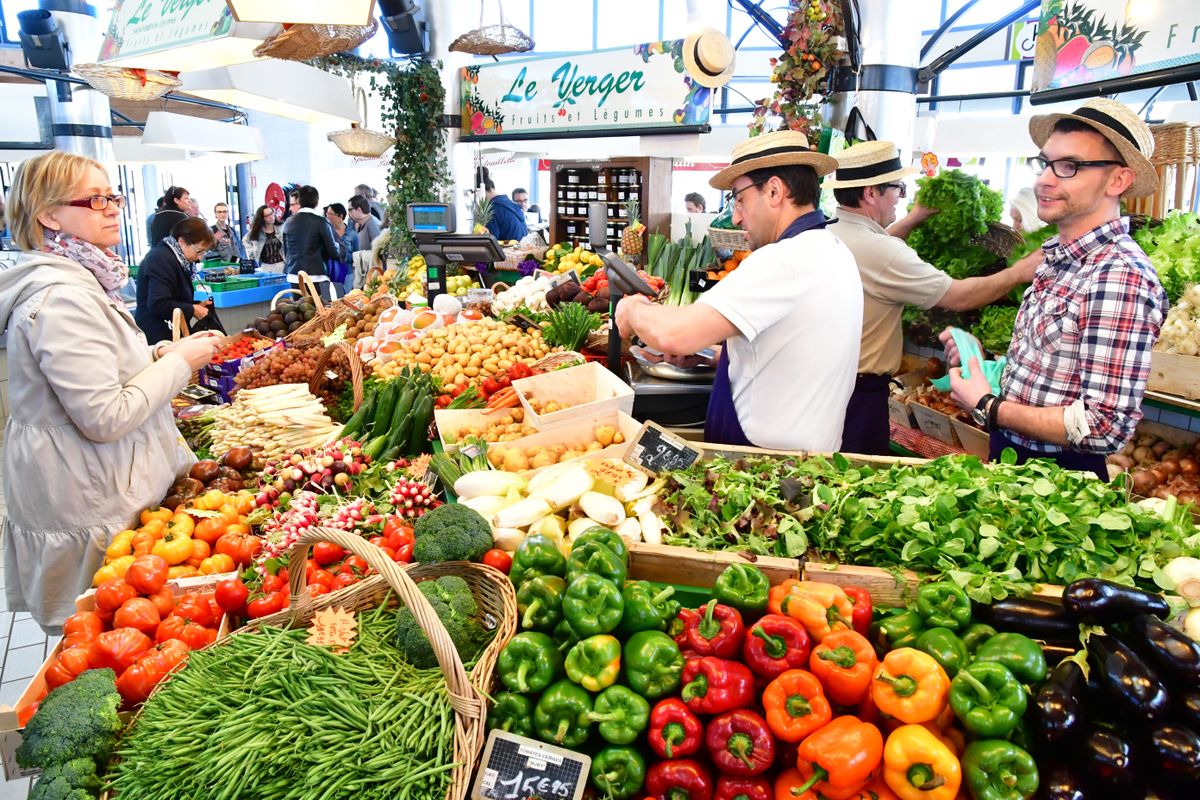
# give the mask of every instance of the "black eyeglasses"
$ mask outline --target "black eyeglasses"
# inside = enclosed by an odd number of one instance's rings
[[[1072,159],[1061,159],[1049,160],[1041,156],[1029,158],[1028,165],[1035,175],[1041,175],[1048,166],[1055,176],[1061,179],[1066,179],[1074,177],[1080,168],[1104,166],[1125,166],[1124,162],[1113,160],[1097,160],[1087,161]]]
[[[898,191],[898,195],[900,199],[905,199],[907,195],[907,191],[906,184],[900,183],[887,183],[881,185],[881,189],[885,190],[889,188],[896,188]]]
[[[72,207],[89,208],[93,210],[103,210],[107,208],[110,202],[115,204],[118,209],[123,209],[126,203],[126,198],[122,195],[116,194],[114,195],[94,195],[84,198],[65,202],[63,205]]]
[[[750,189],[764,184],[770,180],[770,177],[750,184],[740,189],[726,193],[725,198],[725,204],[736,204],[740,196]]]

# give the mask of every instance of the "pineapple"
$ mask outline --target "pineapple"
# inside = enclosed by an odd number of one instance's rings
[[[474,220],[473,232],[476,234],[483,234],[487,232],[487,226],[493,218],[492,200],[484,196],[480,196],[475,202],[472,209]]]
[[[637,199],[631,198],[625,204],[628,222],[621,236],[621,246],[624,256],[635,257],[641,254],[643,249],[642,233],[646,230],[640,219],[640,205]]]

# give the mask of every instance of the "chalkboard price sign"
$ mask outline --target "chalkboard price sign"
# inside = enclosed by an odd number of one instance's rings
[[[652,473],[685,469],[703,456],[703,450],[697,448],[652,422],[645,422],[636,436],[624,460],[631,465]]]
[[[581,286],[582,282],[577,271],[573,269],[564,273],[553,275],[550,279],[551,287],[555,288],[569,282],[575,283],[577,285]]]
[[[578,800],[582,797],[590,770],[591,758],[586,755],[495,729],[490,732],[472,794],[473,800]]]

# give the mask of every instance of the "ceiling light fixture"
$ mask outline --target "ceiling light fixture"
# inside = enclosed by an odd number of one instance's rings
[[[367,25],[374,10],[375,0],[339,0],[333,3],[326,0],[291,0],[285,3],[278,0],[225,0],[236,21],[245,22],[297,23],[343,25]]]
[[[348,123],[360,123],[359,112],[348,80],[303,63],[274,59],[185,73],[179,75],[183,84],[179,92],[239,107],[319,125],[344,128]]]

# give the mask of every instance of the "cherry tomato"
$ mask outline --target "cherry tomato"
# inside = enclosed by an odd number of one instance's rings
[[[486,551],[481,562],[496,569],[508,575],[512,565],[512,558],[508,553],[502,550],[496,548]]]

